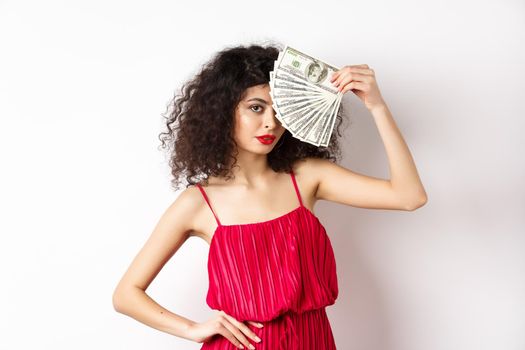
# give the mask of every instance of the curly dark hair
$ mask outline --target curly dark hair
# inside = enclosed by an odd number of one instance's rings
[[[209,175],[232,178],[231,168],[236,165],[236,144],[232,135],[235,109],[241,100],[246,89],[253,86],[269,83],[269,72],[273,70],[274,63],[283,47],[279,44],[253,44],[246,46],[227,47],[216,53],[212,60],[203,65],[201,71],[182,85],[180,90],[168,104],[167,111],[163,115],[167,131],[159,133],[160,147],[167,150],[172,177],[171,184],[176,191],[185,176],[186,187],[202,182],[207,186]],[[267,154],[269,166],[275,171],[290,173],[294,161],[309,157],[322,158],[337,161],[341,154],[338,139],[341,135],[339,129],[342,123],[342,104],[336,118],[334,130],[338,136],[332,135],[328,147],[318,147],[295,138],[287,129],[279,141],[283,143]]]

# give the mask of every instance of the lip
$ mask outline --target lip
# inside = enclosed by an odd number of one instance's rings
[[[257,136],[256,138],[262,143],[266,145],[269,145],[273,143],[276,137],[275,135],[266,134],[266,135]]]

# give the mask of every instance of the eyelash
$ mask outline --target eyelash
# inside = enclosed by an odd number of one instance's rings
[[[254,107],[258,107],[262,109],[263,107],[259,105],[253,105],[249,107],[251,108],[249,109],[252,109]],[[257,113],[261,111],[260,110],[258,111],[253,111]]]

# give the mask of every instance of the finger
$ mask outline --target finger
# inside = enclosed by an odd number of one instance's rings
[[[366,75],[354,72],[348,72],[340,75],[338,79],[334,82],[334,86],[339,87],[351,81],[364,81],[366,80],[368,76]]]
[[[351,73],[352,72],[355,72],[367,75],[374,75],[375,73],[373,70],[373,69],[361,67],[362,66],[354,66],[350,68]]]
[[[365,83],[354,81],[351,82],[345,86],[344,86],[342,90],[340,90],[343,94],[350,90],[352,90],[356,89],[362,91],[367,91],[368,89],[367,84]]]
[[[343,73],[339,75],[338,76],[335,80],[335,81],[332,82],[333,85],[337,87],[341,82],[344,78],[346,76],[350,73],[348,72],[344,72],[346,73]]]
[[[235,334],[235,332],[240,333],[236,327],[229,321],[234,318],[230,316],[221,309],[218,313],[219,328],[218,333],[222,335],[227,339],[235,346],[238,348],[244,348],[243,344],[239,340]]]
[[[253,321],[246,321],[249,323],[259,328],[262,328],[264,325],[261,323]]]
[[[251,330],[245,323],[237,321],[234,322],[234,323],[238,328],[241,331],[253,341],[257,343],[259,343],[261,340],[256,333]],[[248,343],[248,346],[252,344]]]
[[[341,72],[340,70],[335,72],[334,72],[330,78],[330,82],[332,82],[338,77]]]
[[[225,317],[221,315],[219,319],[219,326],[217,332],[217,333],[221,335],[232,343],[235,347],[239,348],[243,348],[240,346],[242,345],[240,341],[236,338],[232,331],[231,332],[232,327],[235,328]]]
[[[225,313],[224,315],[232,325],[233,329],[231,329],[232,333],[246,346],[252,349],[253,346],[244,335],[245,334],[251,338],[256,342],[259,342],[260,340],[256,334],[248,327],[244,323],[237,320],[233,317]]]
[[[237,327],[230,322],[224,317],[223,320],[223,325],[225,329],[224,332],[227,334],[223,334],[228,340],[238,348],[244,349],[249,348],[250,343],[248,341],[246,337],[244,337]]]
[[[232,324],[236,326],[245,334],[250,337],[253,341],[257,342],[261,341],[257,334],[252,331],[246,324],[237,320],[231,316],[227,314],[224,315],[229,319]],[[250,321],[249,321],[247,322],[254,323]]]
[[[331,82],[338,78],[340,76],[344,73],[345,73],[353,66],[345,66],[340,69],[334,72],[330,79]]]

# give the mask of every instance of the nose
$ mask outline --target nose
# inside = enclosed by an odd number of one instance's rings
[[[272,129],[281,125],[280,121],[276,118],[276,113],[274,109],[273,108],[269,109],[271,108],[267,109],[269,112],[265,114],[264,123],[265,127],[269,128],[273,128]]]

